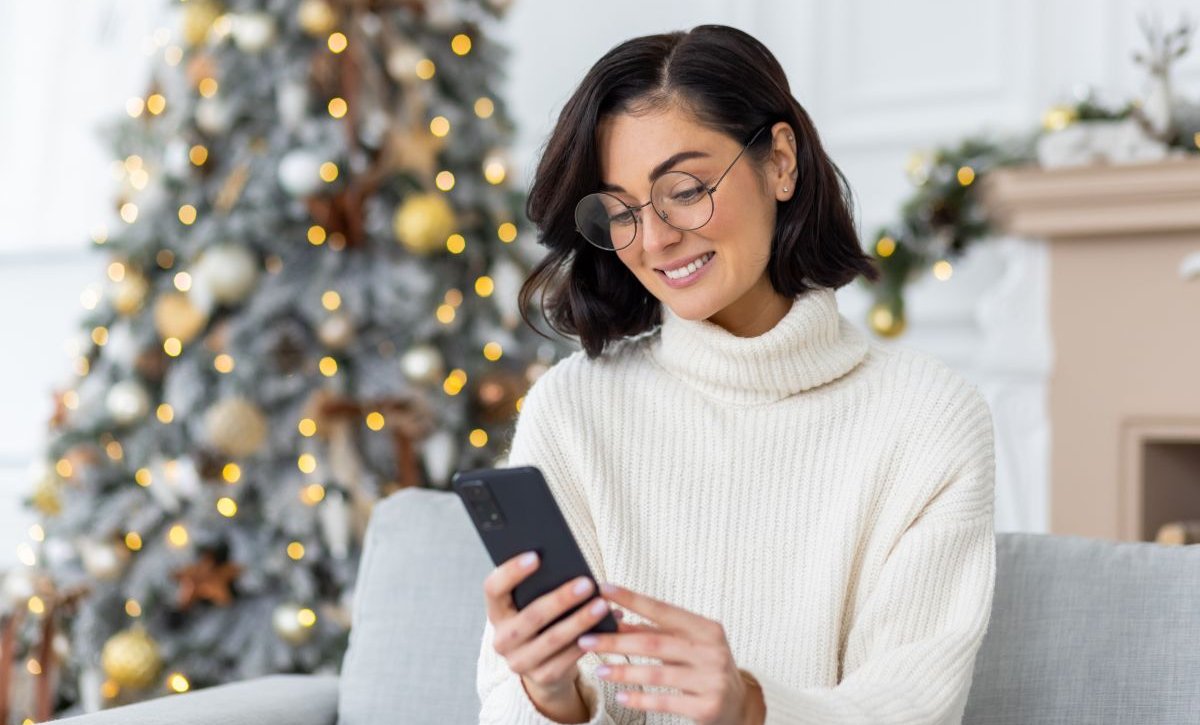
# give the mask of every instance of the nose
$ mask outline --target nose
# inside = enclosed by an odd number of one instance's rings
[[[651,204],[643,209],[641,230],[643,250],[653,255],[657,255],[661,250],[677,241],[682,233],[664,221],[658,214]]]

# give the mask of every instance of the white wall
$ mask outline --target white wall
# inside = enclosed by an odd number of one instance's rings
[[[523,184],[564,100],[593,61],[616,43],[633,36],[713,22],[735,25],[761,38],[783,63],[797,98],[810,111],[831,153],[858,194],[863,233],[888,220],[909,190],[903,169],[910,150],[955,140],[969,131],[1029,128],[1048,104],[1065,100],[1077,83],[1092,83],[1119,99],[1140,90],[1141,72],[1128,61],[1130,49],[1140,45],[1134,18],[1141,8],[1159,9],[1170,22],[1196,1],[1102,0],[909,0],[903,4],[875,0],[689,0],[582,2],[578,0],[516,0],[502,33],[513,53],[506,94],[521,130],[514,153]],[[31,485],[26,470],[40,452],[53,388],[68,379],[72,363],[64,347],[77,332],[80,291],[101,279],[102,256],[88,250],[91,229],[112,221],[110,154],[94,133],[98,123],[122,112],[126,98],[140,93],[166,2],[115,0],[0,1],[0,246],[0,570],[10,565],[30,523],[16,503]],[[939,356],[980,384],[992,404],[998,427],[997,525],[1002,529],[1045,530],[1045,378],[1051,356],[1045,332],[1045,250],[1025,240],[1003,240],[986,246],[959,264],[950,282],[921,281],[910,296],[910,331],[903,341]],[[861,322],[867,301],[855,289],[838,294],[845,314]],[[1181,86],[1200,92],[1200,58],[1197,51],[1179,78]]]

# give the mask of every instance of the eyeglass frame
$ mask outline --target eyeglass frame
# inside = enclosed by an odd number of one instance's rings
[[[714,183],[710,186],[693,174],[680,170],[674,170],[663,173],[681,173],[692,177],[704,188],[710,199],[711,209],[708,219],[699,225],[688,229],[682,229],[670,223],[664,214],[655,207],[655,211],[661,219],[671,227],[680,231],[692,231],[704,227],[711,219],[715,211],[715,200],[713,196],[724,178],[744,153],[754,142],[762,132],[773,124],[768,123],[756,131]],[[597,244],[587,237],[576,223],[576,231],[591,245],[603,250],[616,252],[629,246],[637,239],[638,226],[641,222],[639,211],[648,205],[653,205],[653,182],[651,188],[651,198],[646,202],[633,207],[609,192],[593,192],[586,195],[577,202],[576,208],[594,194],[603,193],[610,196],[633,213],[634,225],[634,231],[628,243],[620,247],[605,247]],[[660,176],[654,183],[663,177]]]

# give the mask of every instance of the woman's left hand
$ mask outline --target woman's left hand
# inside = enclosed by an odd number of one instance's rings
[[[675,713],[692,719],[699,725],[761,725],[764,711],[761,690],[737,668],[722,624],[679,607],[605,582],[600,587],[604,598],[649,620],[654,625],[619,623],[618,632],[586,635],[577,641],[584,651],[651,657],[662,661],[661,665],[606,664],[596,668],[597,675],[606,681],[678,689],[681,693],[622,691],[616,697],[625,706],[644,710]]]

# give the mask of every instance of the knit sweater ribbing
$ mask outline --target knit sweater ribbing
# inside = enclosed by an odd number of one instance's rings
[[[740,338],[710,322],[685,320],[664,306],[662,325],[650,333],[623,341],[594,361],[578,351],[547,370],[526,393],[506,464],[539,466],[598,580],[612,581],[721,622],[738,666],[752,673],[763,687],[768,725],[803,723],[959,723],[969,691],[974,660],[988,623],[995,579],[993,515],[994,455],[991,413],[977,389],[941,362],[906,347],[881,347],[839,314],[833,289],[817,289],[799,296],[777,325],[758,337]],[[485,622],[477,670],[481,725],[553,725],[531,703],[520,681],[492,646],[493,627]],[[681,716],[625,708],[613,699],[622,686],[595,677],[600,662],[660,663],[650,657],[587,653],[579,662],[580,680],[595,725],[687,723]],[[629,622],[645,621],[628,611]]]

